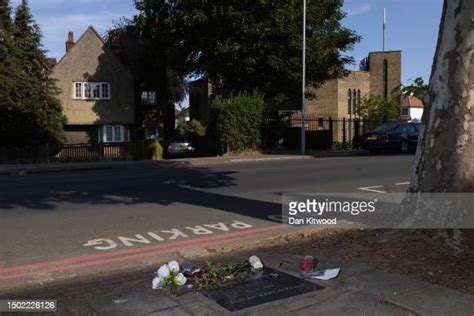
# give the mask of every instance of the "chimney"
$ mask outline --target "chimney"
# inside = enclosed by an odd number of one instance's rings
[[[68,38],[65,44],[66,44],[66,54],[74,45],[74,33],[70,31],[69,33],[68,31]]]

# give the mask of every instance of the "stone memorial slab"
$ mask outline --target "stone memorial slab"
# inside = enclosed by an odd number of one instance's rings
[[[201,289],[198,291],[211,300],[230,311],[236,311],[266,303],[318,290],[325,289],[323,287],[285,273],[266,267],[263,270],[252,276],[241,280],[227,283],[217,288],[209,289]]]

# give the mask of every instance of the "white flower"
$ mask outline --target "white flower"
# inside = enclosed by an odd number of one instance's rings
[[[155,277],[152,281],[152,289],[159,289],[163,287],[164,286],[164,282],[162,278],[160,277]]]
[[[177,279],[176,282],[177,280],[177,285],[182,285],[186,284],[187,280],[187,278],[181,273],[179,273],[176,278]]]
[[[168,264],[169,271],[170,270],[172,270],[177,273],[180,271],[179,263],[176,261],[170,261]]]
[[[260,259],[260,258],[254,255],[249,258],[249,262],[250,264],[253,268],[258,270],[263,268],[263,264]]]
[[[168,265],[166,264],[162,265],[158,270],[157,273],[159,277],[163,278],[168,276],[170,272],[169,269]]]

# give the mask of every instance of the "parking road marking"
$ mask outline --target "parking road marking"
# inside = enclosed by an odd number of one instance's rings
[[[148,252],[134,254],[130,255],[93,261],[88,261],[71,265],[63,266],[41,270],[27,271],[22,273],[10,274],[4,276],[0,276],[0,280],[16,279],[28,276],[35,276],[55,272],[61,272],[66,270],[77,269],[92,266],[97,266],[115,262],[119,262],[129,260],[133,260],[141,258],[154,257],[160,255],[172,253],[178,250],[174,247],[171,248]],[[202,243],[195,243],[190,246],[181,249],[191,249],[223,245],[223,243],[234,241],[240,238],[255,236],[257,236],[263,232],[261,231],[271,231],[277,229],[281,229],[284,225],[278,224],[260,228],[261,232],[256,229],[250,230],[244,235],[227,238],[222,238],[217,240],[213,240]]]
[[[386,193],[385,191],[379,190],[377,190],[375,189],[382,188],[385,186],[379,185],[377,186],[363,187],[357,188],[360,190],[376,193]]]
[[[4,268],[0,268],[0,274],[7,274],[5,275],[0,275],[0,279],[16,279],[24,276],[41,274],[66,270],[94,265],[100,265],[106,263],[126,260],[129,259],[154,256],[160,254],[176,252],[179,246],[182,249],[190,249],[204,247],[205,244],[210,245],[216,245],[242,238],[253,236],[283,228],[281,224],[272,225],[249,229],[228,233],[224,233],[216,235],[197,238],[175,242],[170,242],[158,245],[140,248],[125,249],[117,251],[113,251],[60,259],[51,261],[21,266]],[[57,267],[44,270],[34,270],[40,268],[46,268],[50,266],[57,266]],[[13,272],[25,271],[24,273],[10,274]]]
[[[408,185],[411,183],[409,182],[401,182],[399,183],[395,183],[396,186],[401,186]]]

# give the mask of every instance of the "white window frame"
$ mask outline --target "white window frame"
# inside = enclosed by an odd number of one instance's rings
[[[82,82],[74,82],[74,99],[82,99],[83,95]],[[79,91],[79,96],[78,94]]]
[[[156,105],[157,103],[157,95],[156,91],[150,90],[143,90],[141,94],[141,103],[145,105]]]
[[[73,82],[73,99],[80,100],[111,100],[111,95],[110,82]],[[86,98],[86,87],[90,87],[90,96]],[[104,95],[104,85],[107,86],[107,95]],[[98,91],[99,93],[98,97],[94,97],[94,91]],[[81,90],[79,95],[77,89],[79,86]],[[80,95],[80,97],[77,96]]]
[[[104,125],[102,128],[102,141],[105,143],[118,143],[125,142],[125,126],[121,125]],[[107,128],[111,128],[112,132],[112,140],[107,140]],[[119,133],[120,139],[117,139],[117,135],[116,131],[117,127],[119,129]]]

